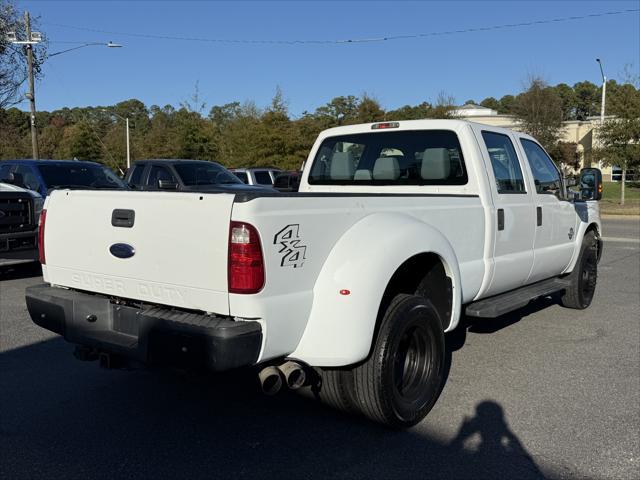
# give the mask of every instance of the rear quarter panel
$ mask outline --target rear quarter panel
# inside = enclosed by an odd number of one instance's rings
[[[361,333],[371,335],[382,293],[395,269],[414,254],[433,251],[438,236],[438,249],[444,238],[450,251],[447,255],[454,266],[452,271],[460,271],[463,279],[456,286],[460,301],[472,298],[479,289],[485,270],[483,255],[484,239],[484,210],[478,196],[325,196],[319,194],[314,196],[262,197],[241,203],[234,203],[232,220],[252,223],[259,230],[265,259],[266,283],[262,291],[254,295],[229,295],[231,315],[259,320],[263,326],[265,340],[260,360],[291,354],[298,348],[304,333],[318,349],[342,363],[361,354],[366,347],[349,345],[349,339]],[[340,325],[352,321],[363,327],[361,331],[345,332]],[[330,290],[319,286],[327,277],[336,284]],[[350,235],[355,226],[371,219],[368,226]],[[323,334],[305,333],[312,322]],[[395,222],[376,222],[374,216],[399,219]],[[317,361],[321,356],[301,355],[302,360]],[[337,251],[336,244],[347,238],[348,246]],[[355,293],[347,297],[339,295],[341,287]],[[341,344],[341,352],[328,348],[331,342]],[[338,338],[346,333],[346,343]]]

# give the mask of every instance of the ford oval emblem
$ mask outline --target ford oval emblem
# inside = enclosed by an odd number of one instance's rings
[[[112,255],[118,258],[127,259],[125,258],[130,258],[135,255],[135,250],[133,246],[123,243],[117,243],[110,246],[109,250]]]

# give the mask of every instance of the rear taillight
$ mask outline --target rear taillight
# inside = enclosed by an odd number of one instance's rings
[[[263,258],[261,244],[259,235],[256,229],[252,225],[242,222],[231,222],[230,226],[228,254],[228,273],[229,293],[250,294],[257,293],[263,288],[265,281],[265,275]]]
[[[42,209],[39,220],[38,240],[39,260],[42,265],[46,264],[46,260],[44,244],[45,226],[47,209]]]

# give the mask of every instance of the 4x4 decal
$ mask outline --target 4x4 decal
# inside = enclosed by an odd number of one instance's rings
[[[275,235],[273,244],[279,245],[278,253],[282,254],[281,263],[281,267],[288,266],[292,266],[295,268],[302,267],[306,256],[306,246],[300,245],[299,224],[292,224],[286,226]]]

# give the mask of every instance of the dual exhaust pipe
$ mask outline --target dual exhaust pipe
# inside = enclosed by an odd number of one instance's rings
[[[306,374],[304,368],[299,363],[292,361],[288,361],[278,366],[270,366],[266,367],[260,371],[258,376],[263,393],[270,395],[276,395],[285,385],[292,390],[296,390],[304,386],[306,379]]]

